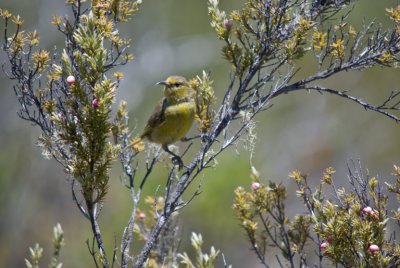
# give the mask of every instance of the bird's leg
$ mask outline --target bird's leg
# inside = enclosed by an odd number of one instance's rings
[[[192,141],[190,140],[196,139],[202,137],[199,135],[194,136],[189,138],[188,137],[184,137],[179,141],[185,142]]]
[[[172,155],[172,161],[173,163],[178,165],[180,170],[184,165],[182,160],[181,157],[169,150],[168,145],[164,144],[163,143],[162,147],[165,151],[171,155]]]

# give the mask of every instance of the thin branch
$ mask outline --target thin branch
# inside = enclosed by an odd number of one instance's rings
[[[82,202],[79,202],[75,193],[74,184],[75,186],[75,180],[73,179],[71,183],[71,189],[73,200],[76,204],[79,210],[85,217],[86,218],[89,220],[90,220],[90,217],[87,212],[82,205]]]
[[[317,91],[321,93],[325,92],[344,98],[352,101],[360,105],[366,109],[367,110],[371,110],[384,115],[396,121],[396,122],[400,122],[400,117],[394,115],[386,111],[387,107],[386,109],[379,108],[383,105],[379,106],[375,106],[371,104],[366,102],[361,99],[351,95],[347,94],[346,91],[339,91],[332,89],[319,86],[308,86],[303,89],[309,90],[313,90]]]
[[[115,232],[114,235],[114,242],[113,255],[111,265],[111,266],[109,267],[114,268],[114,266],[116,262],[117,256],[116,256],[118,248],[117,245],[117,237]]]
[[[91,202],[90,200],[86,199],[86,204],[88,211],[90,223],[91,223],[92,231],[96,240],[99,249],[103,264],[103,268],[109,268],[109,262],[107,256],[102,238],[102,236],[100,232],[100,228],[96,219],[96,204]]]
[[[89,240],[90,239],[86,240],[86,244],[88,248],[90,255],[91,255],[96,267],[97,268],[99,268],[99,266],[97,262],[96,253],[95,248],[94,250],[94,245],[95,241],[96,240],[92,239],[92,244],[90,247]]]

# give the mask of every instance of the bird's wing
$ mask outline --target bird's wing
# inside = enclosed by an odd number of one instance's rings
[[[150,118],[149,118],[145,128],[144,129],[141,135],[141,138],[148,137],[151,133],[154,128],[155,127],[161,125],[165,119],[165,117],[164,113],[167,106],[167,99],[164,97],[159,103],[156,107]]]

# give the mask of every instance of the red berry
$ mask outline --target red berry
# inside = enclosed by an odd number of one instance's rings
[[[378,246],[374,244],[373,244],[369,246],[368,251],[372,253],[378,252],[380,250],[379,246]]]
[[[71,75],[67,77],[66,81],[69,86],[73,85],[75,82],[75,77]]]
[[[146,214],[142,212],[140,212],[139,214],[139,218],[142,222],[143,221],[146,219]]]
[[[95,110],[96,109],[99,107],[99,101],[96,97],[92,102],[92,106]]]
[[[331,236],[328,236],[326,239],[326,240],[328,243],[332,243],[333,240]]]
[[[251,185],[251,189],[254,191],[258,190],[260,187],[260,183],[258,182],[253,182]]]

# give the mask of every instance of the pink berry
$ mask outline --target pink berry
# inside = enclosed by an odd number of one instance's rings
[[[260,183],[258,182],[253,182],[251,185],[251,189],[254,191],[258,190],[260,187]]]
[[[71,75],[69,76],[68,76],[66,80],[69,86],[73,85],[75,82],[75,77]]]
[[[322,249],[326,249],[328,247],[328,243],[324,242],[320,244],[320,248]]]
[[[379,246],[378,246],[374,244],[373,244],[369,246],[368,251],[372,253],[378,252],[380,250]]]
[[[96,109],[99,107],[99,101],[96,97],[95,100],[94,98],[92,102],[92,106],[95,110]]]
[[[99,3],[95,6],[100,9],[101,9],[105,7],[103,3]]]
[[[367,215],[373,213],[373,209],[371,207],[367,206],[368,207],[363,208],[362,213]]]
[[[139,218],[142,222],[143,221],[146,219],[146,214],[142,212],[140,212],[139,214]]]
[[[231,29],[233,25],[232,21],[228,20],[227,19],[224,23],[225,28],[229,30],[230,29]]]

